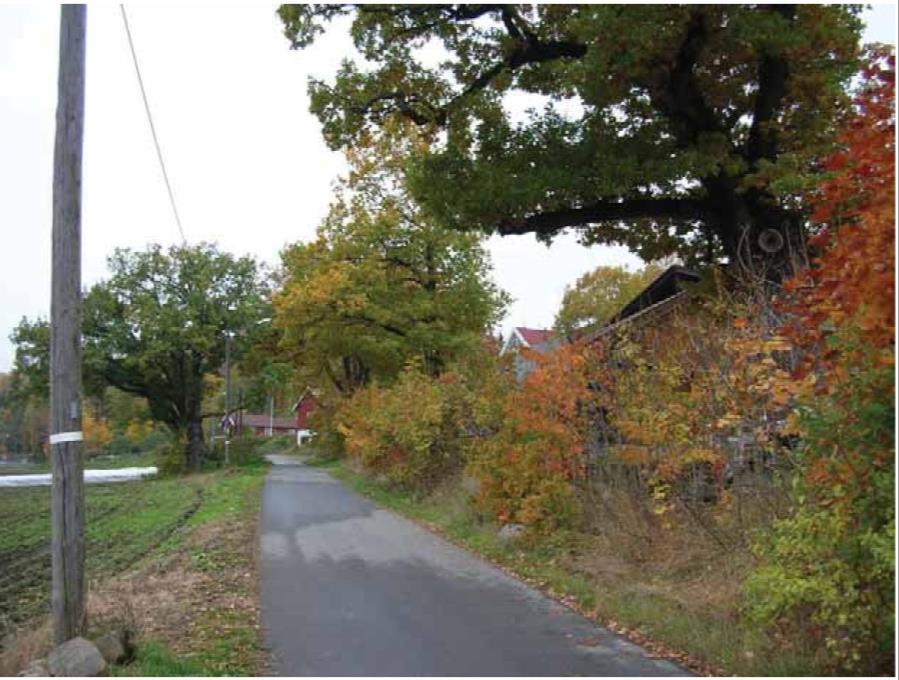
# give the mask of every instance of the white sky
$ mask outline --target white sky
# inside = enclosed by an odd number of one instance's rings
[[[284,244],[310,239],[329,206],[331,183],[344,166],[341,157],[325,148],[317,121],[308,111],[306,80],[308,75],[329,78],[353,47],[345,31],[331,31],[305,51],[289,51],[272,4],[202,5],[156,4],[127,6],[142,72],[185,232],[189,241],[217,241],[223,248],[239,254],[249,252],[274,266]],[[0,5],[0,328],[0,372],[10,369],[13,350],[7,336],[22,317],[46,316],[49,308],[51,191],[59,11],[54,5]],[[92,4],[88,11],[87,77],[83,193],[83,281],[86,286],[106,276],[105,259],[116,246],[139,248],[153,242],[168,244],[179,240],[158,166],[117,4]],[[490,239],[497,282],[516,299],[504,324],[504,333],[514,325],[547,326],[552,322],[565,286],[599,264],[638,265],[640,260],[623,248],[578,246],[573,236],[561,236],[549,249],[529,236]],[[886,3],[867,11],[866,40],[896,43],[896,4]]]

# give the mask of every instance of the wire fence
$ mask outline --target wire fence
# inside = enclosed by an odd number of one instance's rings
[[[113,575],[124,570],[165,541],[196,511],[202,501],[202,490],[198,485],[179,480],[164,479],[100,485],[86,485],[85,490],[85,527],[86,573],[89,581]],[[46,487],[0,489],[0,649],[5,637],[17,627],[30,620],[50,612],[51,559],[50,552],[50,489]]]

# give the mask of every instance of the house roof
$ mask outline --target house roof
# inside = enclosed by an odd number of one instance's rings
[[[696,282],[700,280],[700,276],[696,273],[679,265],[673,265],[664,271],[608,321],[606,325],[612,325],[625,319],[647,308],[674,296],[681,291],[681,283],[686,282]]]
[[[314,400],[317,395],[316,393],[317,391],[307,386],[294,404],[293,403],[292,409],[295,413],[299,409],[301,404],[308,398]]]
[[[240,417],[240,421],[244,427],[266,428],[271,427],[277,430],[294,430],[298,429],[297,421],[293,418],[277,417],[271,419],[268,414],[255,414],[245,413]]]
[[[698,274],[679,265],[674,265],[663,272],[617,313],[603,326],[580,337],[584,342],[591,343],[619,328],[632,322],[645,323],[648,318],[658,319],[660,315],[666,315],[684,303],[689,297],[688,292],[681,289],[682,282],[695,282],[701,280]]]
[[[545,343],[555,337],[555,332],[548,329],[536,329],[524,327],[516,327],[515,330],[521,338],[528,346],[532,346]]]

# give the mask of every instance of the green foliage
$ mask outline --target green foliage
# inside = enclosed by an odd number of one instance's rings
[[[235,333],[232,348],[236,358],[252,341],[260,320],[269,315],[266,284],[255,261],[249,257],[237,258],[206,243],[193,246],[172,246],[167,252],[155,244],[143,252],[119,249],[109,258],[110,278],[90,288],[83,301],[83,368],[86,386],[112,386],[124,392],[146,398],[152,418],[167,425],[175,433],[191,432],[185,449],[192,467],[198,467],[202,450],[201,410],[205,375],[219,369],[224,360],[224,332]],[[19,361],[29,376],[49,374],[45,341],[49,341],[45,322],[28,323],[25,319],[17,330]]]
[[[258,449],[261,454],[274,453],[286,453],[295,450],[296,446],[296,437],[291,434],[283,434],[270,437],[263,440],[259,445]]]
[[[135,658],[130,664],[123,666],[113,666],[110,673],[114,676],[169,677],[203,676],[205,670],[201,664],[194,660],[176,656],[168,647],[158,641],[148,641],[139,645]]]
[[[266,462],[264,458],[263,443],[270,440],[263,440],[254,436],[241,436],[231,440],[229,449],[229,453],[231,464],[241,467],[251,467],[265,465]]]
[[[242,405],[250,412],[268,412],[272,398],[276,404],[292,403],[296,399],[297,385],[294,379],[294,367],[289,359],[289,354],[278,349],[278,344],[281,334],[270,322],[266,324],[255,333],[254,342],[239,359],[236,366],[232,366],[232,393],[240,393]],[[224,386],[218,388],[219,394],[223,394]]]
[[[160,427],[156,427],[151,430],[137,442],[137,452],[154,451],[164,446],[168,445],[171,441],[172,435],[164,429]]]
[[[183,474],[187,468],[184,453],[185,439],[182,437],[174,439],[169,443],[160,447],[154,452],[155,464],[158,467],[160,476],[169,476]]]
[[[317,407],[310,416],[310,425],[314,434],[310,444],[315,456],[323,459],[332,460],[344,457],[346,453],[344,436],[337,430],[337,413],[342,404],[343,400],[337,393],[323,393],[317,400]]]
[[[124,432],[132,422],[136,421],[140,422],[149,421],[151,417],[150,411],[146,399],[110,386],[105,388],[99,400],[102,404],[102,411],[112,429],[118,432]]]
[[[13,370],[8,374],[0,374],[0,451],[27,455],[33,458],[42,458],[48,423],[49,337],[49,325],[41,318],[32,322],[24,317],[8,338],[16,346]]]
[[[797,188],[807,186],[820,170],[817,160],[833,146],[835,125],[848,109],[847,85],[855,70],[861,26],[858,6],[780,5],[392,5],[375,12],[355,5],[283,5],[278,11],[293,48],[305,48],[334,18],[349,16],[351,35],[366,64],[346,60],[330,82],[310,81],[311,108],[321,121],[325,140],[333,148],[349,148],[413,125],[425,140],[406,162],[411,193],[441,225],[504,234],[534,232],[547,240],[566,227],[580,229],[588,241],[625,244],[648,261],[678,250],[686,258],[740,257],[742,226],[749,225],[752,249],[760,231],[788,220],[798,226]],[[523,116],[516,111],[521,100],[534,104]]]
[[[643,268],[633,272],[621,266],[601,266],[581,276],[573,286],[566,286],[561,305],[554,322],[554,329],[569,337],[575,330],[595,328],[605,323],[625,305],[633,299],[664,270],[664,266],[651,262]]]
[[[894,656],[895,607],[895,469],[893,448],[895,403],[893,367],[855,366],[838,390],[806,402],[801,409],[804,437],[801,458],[806,476],[795,479],[796,513],[783,520],[757,542],[761,565],[747,583],[747,612],[756,620],[823,642],[823,661],[832,671],[869,674],[891,673]],[[839,461],[848,457],[851,467],[840,467]]]
[[[794,515],[778,523],[766,539],[760,556],[765,562],[749,579],[746,586],[747,612],[755,620],[777,628],[793,637],[806,635],[823,643],[820,649],[824,664],[833,672],[876,674],[891,672],[895,625],[893,606],[895,569],[895,523],[893,518],[880,530],[856,528],[846,517],[825,508],[815,508],[802,504]],[[886,513],[893,515],[892,504]]]
[[[112,455],[125,455],[134,453],[137,449],[130,439],[126,435],[114,435],[105,448],[106,452]]]
[[[49,393],[49,361],[50,329],[47,321],[40,318],[33,321],[23,318],[10,335],[10,341],[16,346],[13,371],[15,393],[19,398],[32,396],[46,399]]]

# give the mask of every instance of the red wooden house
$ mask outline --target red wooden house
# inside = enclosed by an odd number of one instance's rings
[[[288,434],[295,436],[298,445],[306,443],[313,434],[310,423],[310,416],[314,412],[316,405],[315,395],[311,389],[307,388],[292,407],[294,417],[274,417],[270,414],[246,413],[241,413],[237,424],[239,430],[247,429],[252,431],[255,436],[268,437]]]

